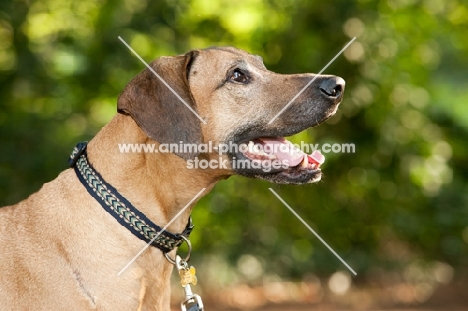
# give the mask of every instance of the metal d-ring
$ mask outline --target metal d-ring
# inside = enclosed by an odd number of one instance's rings
[[[191,243],[189,239],[183,235],[180,235],[181,238],[187,243],[188,247],[188,253],[186,257],[183,261],[188,262],[190,259],[192,248]],[[176,260],[171,258],[169,254],[170,253],[164,253],[164,254],[166,258],[171,264],[176,265]]]

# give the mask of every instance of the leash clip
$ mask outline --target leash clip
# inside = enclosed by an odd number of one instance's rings
[[[193,294],[191,291],[190,285],[188,285],[184,288],[186,297],[184,301],[181,302],[181,311],[204,311],[204,308],[203,303],[200,296],[196,294]]]

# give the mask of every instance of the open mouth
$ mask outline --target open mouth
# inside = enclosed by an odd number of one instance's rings
[[[254,139],[244,142],[239,145],[239,150],[233,160],[243,164],[233,163],[234,169],[240,174],[252,177],[264,179],[277,183],[296,184],[310,183],[319,181],[321,177],[321,173],[320,166],[325,162],[325,158],[317,149],[310,154],[305,153],[289,141],[283,137],[259,137]]]
[[[253,161],[256,161],[279,162],[286,168],[292,168],[297,167],[301,169],[314,170],[320,168],[320,165],[324,163],[325,157],[317,150],[310,155],[305,153],[283,137],[268,138],[259,138],[248,142],[248,144],[244,143],[239,146],[239,149],[245,157]]]

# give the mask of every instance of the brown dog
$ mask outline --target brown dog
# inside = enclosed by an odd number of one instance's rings
[[[261,153],[251,150],[231,150],[221,154],[215,150],[205,152],[180,150],[173,153],[120,152],[119,144],[128,143],[157,145],[171,143],[200,144],[212,142],[214,146],[231,143],[246,146],[250,141],[267,146],[288,144],[283,138],[319,124],[334,114],[342,98],[345,82],[339,77],[308,74],[282,75],[266,70],[260,57],[229,47],[193,51],[181,56],[159,58],[150,65],[206,123],[202,121],[191,111],[149,70],[145,69],[128,84],[118,100],[118,113],[87,145],[87,158],[98,173],[124,197],[156,224],[164,227],[204,187],[204,195],[220,180],[236,174],[269,180],[273,182],[299,184],[318,181],[321,175],[320,160],[301,155],[288,157],[284,152]],[[146,244],[115,220],[86,189],[73,169],[66,169],[54,180],[45,184],[39,191],[20,203],[0,209],[0,310],[170,310],[170,277],[173,266],[159,249],[150,246],[118,277],[118,273]],[[196,159],[223,161],[228,165],[207,169],[189,167],[186,161]],[[266,163],[285,156],[289,161],[281,167],[268,170],[244,164],[260,160]],[[181,232],[186,225],[193,203],[166,229],[171,232]],[[270,120],[314,77],[314,82],[270,124]],[[244,166],[236,165],[242,159]]]

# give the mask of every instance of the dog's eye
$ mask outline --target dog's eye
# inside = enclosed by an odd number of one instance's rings
[[[241,70],[237,69],[235,69],[232,74],[230,78],[231,81],[234,81],[240,83],[244,83],[244,84],[248,82],[249,78],[248,76],[244,74]]]

